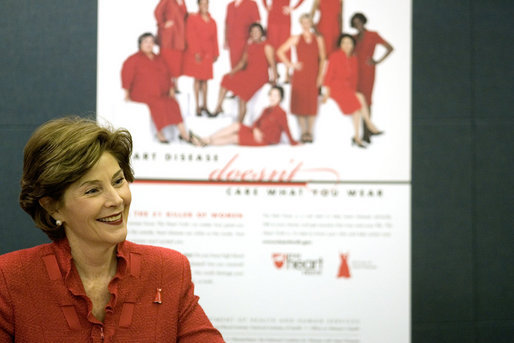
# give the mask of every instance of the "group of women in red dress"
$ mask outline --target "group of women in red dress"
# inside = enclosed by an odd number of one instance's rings
[[[276,132],[285,132],[294,145],[289,129],[282,127],[285,116],[279,115],[280,102],[274,103],[277,97],[271,98],[271,94],[280,93],[279,99],[283,99],[283,88],[277,87],[270,90],[270,106],[265,109],[252,128],[242,125],[246,112],[246,104],[264,84],[278,82],[277,63],[282,61],[286,68],[285,84],[291,82],[291,97],[290,112],[297,117],[301,132],[300,141],[306,143],[313,142],[313,130],[318,110],[318,97],[321,87],[325,89],[322,101],[332,98],[344,114],[352,115],[355,131],[351,142],[362,148],[371,142],[371,136],[381,133],[370,120],[371,93],[373,89],[375,65],[383,61],[394,48],[375,32],[365,30],[366,17],[359,12],[351,18],[351,25],[359,32],[353,36],[342,33],[342,0],[313,0],[311,12],[300,17],[302,33],[291,36],[291,12],[302,4],[305,0],[298,0],[292,5],[290,0],[262,0],[262,5],[268,12],[267,35],[261,23],[257,3],[253,0],[235,0],[228,3],[225,20],[224,47],[229,50],[231,69],[222,79],[217,104],[212,113],[207,107],[207,81],[213,78],[213,64],[219,56],[216,21],[209,13],[209,0],[198,0],[198,13],[188,13],[184,0],[160,0],[154,12],[158,28],[156,41],[160,47],[160,54],[146,52],[140,43],[140,51],[127,59],[122,70],[123,87],[126,91],[128,99],[147,103],[157,129],[157,136],[160,141],[167,141],[160,130],[167,125],[177,125],[181,138],[196,145],[219,144],[226,142],[250,145],[277,144]],[[201,138],[185,129],[178,105],[174,98],[176,79],[182,75],[193,77],[196,114],[214,117],[223,112],[223,103],[228,91],[239,99],[238,122],[208,137]],[[380,44],[386,48],[386,53],[378,60],[373,60],[374,48]],[[363,120],[364,132],[362,138],[359,133],[360,119]],[[319,21],[314,25],[312,18],[319,12]],[[294,48],[296,58],[293,62],[290,54]],[[274,136],[265,138],[258,135],[270,135],[272,131]],[[270,122],[277,127],[273,130],[269,129]],[[264,123],[267,129],[257,129]]]

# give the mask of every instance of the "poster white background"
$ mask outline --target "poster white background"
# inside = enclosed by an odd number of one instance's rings
[[[350,117],[342,115],[333,100],[319,106],[313,144],[292,147],[287,144],[259,148],[232,146],[196,148],[176,140],[176,132],[170,129],[171,144],[163,145],[156,142],[147,106],[124,101],[120,78],[121,65],[126,58],[137,51],[137,37],[144,32],[157,32],[153,11],[159,0],[98,0],[98,87],[97,104],[98,120],[129,129],[134,137],[133,164],[137,180],[132,186],[133,200],[129,222],[129,239],[139,243],[165,246],[180,251],[188,256],[200,302],[227,342],[328,342],[336,343],[410,342],[410,164],[411,6],[411,1],[344,0],[344,31],[354,34],[348,22],[353,13],[362,11],[368,18],[367,29],[377,31],[395,48],[394,52],[377,69],[372,111],[374,124],[387,133],[374,139],[366,150],[350,146],[353,129]],[[186,126],[202,136],[235,121],[237,102],[227,99],[224,104],[225,114],[215,119],[199,118],[193,114],[192,79],[182,76],[177,83],[181,92],[178,98]],[[222,49],[225,13],[228,0],[210,0],[210,13],[217,22],[221,56],[214,66],[214,79],[209,82],[209,108],[214,108],[221,78],[229,69],[228,51]],[[267,85],[249,102],[246,123],[252,123],[267,103]],[[306,0],[293,14],[292,33],[300,33],[297,17],[310,10],[313,0]],[[289,124],[294,137],[300,137],[294,116],[289,115]],[[286,97],[281,106],[289,111],[289,86],[285,85]],[[197,11],[196,0],[185,0],[189,11]],[[266,24],[266,12],[258,0],[262,23]],[[376,57],[385,51],[377,48]]]

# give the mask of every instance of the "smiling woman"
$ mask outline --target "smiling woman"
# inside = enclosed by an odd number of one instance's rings
[[[132,141],[129,131],[100,127],[92,120],[70,117],[48,122],[36,130],[25,147],[24,166],[21,184],[20,205],[54,242],[0,256],[0,342],[9,341],[52,342],[73,340],[79,342],[93,341],[182,342],[223,342],[221,334],[214,328],[198,303],[198,297],[194,295],[189,262],[182,254],[172,250],[135,244],[125,240],[127,233],[127,218],[131,201],[129,185],[134,179],[130,163]]]

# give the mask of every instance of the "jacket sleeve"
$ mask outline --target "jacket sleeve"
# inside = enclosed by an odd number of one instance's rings
[[[0,342],[13,342],[14,335],[13,314],[13,310],[11,306],[12,302],[10,299],[9,291],[7,287],[7,283],[4,276],[3,272],[0,265]]]
[[[291,134],[288,124],[287,117],[286,113],[282,110],[281,110],[279,114],[280,116],[279,123],[280,121],[282,132],[283,130],[286,134],[291,145],[296,145],[299,143],[298,142],[294,140]]]
[[[213,51],[213,57],[215,58],[219,56],[219,47],[217,31],[217,25],[215,21],[213,19],[214,23],[214,34]]]
[[[219,331],[214,328],[198,302],[199,297],[194,294],[194,286],[191,277],[191,271],[189,262],[185,256],[183,256],[183,265],[181,291],[181,298],[179,311],[178,336],[177,343],[202,343],[206,342],[213,343],[223,343],[224,341]]]
[[[197,26],[195,20],[196,22],[196,16],[194,15],[189,15],[187,19],[186,26],[186,40],[188,49],[193,55],[201,52],[200,44],[197,33],[196,34]]]
[[[130,91],[132,87],[133,80],[134,78],[136,65],[135,56],[131,56],[125,60],[122,67],[121,74],[122,88]]]

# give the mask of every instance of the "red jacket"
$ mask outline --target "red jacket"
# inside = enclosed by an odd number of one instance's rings
[[[189,343],[198,342],[223,342],[221,335],[212,325],[198,303],[198,297],[194,295],[189,263],[185,256],[173,250],[136,244],[126,241],[118,245],[118,270],[108,287],[112,295],[107,307],[104,322],[98,321],[92,314],[92,303],[86,295],[78,273],[73,263],[68,240],[64,240],[10,253],[0,256],[0,342],[173,342]],[[162,303],[154,303],[159,292]]]

